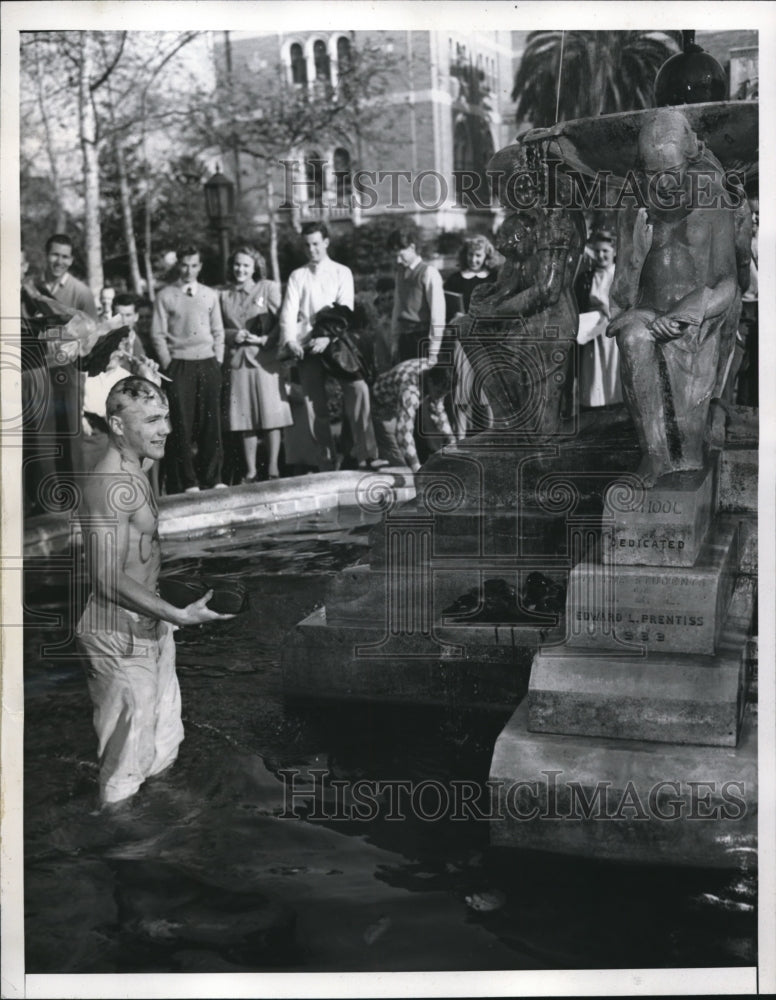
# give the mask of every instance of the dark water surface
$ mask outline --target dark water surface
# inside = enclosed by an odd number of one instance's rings
[[[273,530],[247,529],[206,541],[165,543],[165,570],[237,574],[250,588],[252,610],[235,621],[176,633],[186,735],[176,766],[148,784],[114,817],[96,814],[96,742],[81,664],[41,651],[64,636],[64,628],[29,626],[25,635],[25,839],[26,963],[28,973],[473,970],[754,965],[756,959],[756,884],[753,874],[617,867],[547,856],[490,850],[486,822],[390,820],[387,802],[369,823],[335,819],[336,801],[329,785],[314,785],[320,769],[341,780],[486,779],[494,741],[512,711],[486,716],[441,710],[289,703],[282,696],[280,649],[285,632],[322,603],[327,577],[368,554],[368,525],[320,518]],[[25,582],[30,613],[66,613],[68,590],[51,564],[30,561]],[[298,800],[300,818],[285,818],[283,771],[294,770],[296,789],[312,793]],[[304,818],[316,789],[324,820]]]

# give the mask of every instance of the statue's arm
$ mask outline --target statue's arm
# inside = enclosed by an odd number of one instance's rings
[[[687,326],[701,326],[704,321],[715,318],[725,312],[734,301],[738,291],[737,265],[735,251],[733,220],[729,211],[724,209],[713,213],[707,212],[699,216],[699,225],[693,229],[691,237],[693,253],[697,263],[696,272],[699,276],[705,275],[704,283],[691,290],[661,317],[654,321],[652,326],[657,332],[670,336],[679,336]]]
[[[700,326],[704,320],[713,318],[724,312],[734,300],[738,286],[737,277],[733,274],[724,277],[713,285],[697,289],[685,296],[665,315],[683,324]]]
[[[645,261],[652,244],[652,227],[648,220],[646,209],[640,208],[636,210],[622,210],[618,216],[617,237],[617,259],[614,278],[610,292],[610,307],[612,320],[618,314],[635,306],[638,300],[641,275]]]

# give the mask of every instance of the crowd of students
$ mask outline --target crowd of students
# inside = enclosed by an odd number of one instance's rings
[[[236,247],[227,264],[231,281],[218,291],[198,282],[203,260],[197,246],[182,247],[177,254],[176,277],[158,291],[154,301],[105,287],[96,303],[89,288],[70,274],[74,250],[69,236],[57,233],[47,241],[45,272],[36,280],[29,279],[23,264],[22,313],[36,351],[23,367],[23,390],[26,419],[25,487],[30,511],[41,505],[40,483],[58,471],[89,471],[107,447],[104,400],[114,383],[132,373],[164,387],[170,410],[171,431],[162,465],[151,473],[157,493],[194,492],[302,472],[403,465],[416,472],[429,453],[470,433],[470,369],[456,334],[456,318],[467,311],[474,288],[496,278],[499,258],[486,236],[465,239],[456,270],[444,281],[438,269],[421,257],[418,233],[413,228],[396,228],[387,241],[397,263],[391,298],[380,288],[370,304],[356,299],[352,271],[329,256],[329,234],[323,222],[305,224],[300,239],[308,262],[290,274],[285,287],[267,278],[264,258],[251,246]],[[615,268],[616,242],[607,229],[593,231],[574,287],[579,307],[577,403],[582,408],[622,404],[617,341],[603,335],[610,318],[609,292]],[[59,333],[48,339],[43,332],[53,325]]]
[[[41,331],[56,324],[56,334],[43,354],[26,366],[25,405],[28,416],[35,398],[44,401],[45,421],[27,421],[27,508],[37,510],[41,480],[55,472],[90,471],[107,448],[105,401],[113,384],[133,373],[163,387],[169,404],[171,429],[163,461],[151,474],[158,493],[194,492],[300,472],[402,465],[416,471],[429,452],[466,434],[463,424],[457,428],[450,399],[452,365],[440,363],[440,348],[456,312],[464,311],[474,286],[494,277],[492,245],[482,236],[465,241],[460,267],[444,286],[440,272],[420,257],[416,232],[398,228],[390,237],[389,248],[396,253],[397,271],[390,319],[356,301],[352,271],[329,257],[329,235],[324,223],[309,223],[300,234],[307,263],[291,273],[285,288],[267,278],[264,259],[252,246],[235,248],[227,265],[232,281],[218,291],[198,282],[203,260],[197,247],[182,247],[177,253],[176,278],[158,291],[153,301],[105,287],[96,303],[88,287],[69,273],[73,258],[72,240],[57,233],[46,242],[46,267],[39,279],[30,279],[23,268],[22,301],[29,342],[47,340]],[[63,437],[66,446],[53,456],[44,455],[40,444]],[[50,346],[56,339],[75,348],[61,356]],[[78,316],[86,322],[87,335],[72,332]]]

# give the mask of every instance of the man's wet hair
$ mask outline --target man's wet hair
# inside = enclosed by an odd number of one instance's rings
[[[162,389],[149,380],[139,376],[130,376],[115,384],[110,391],[106,400],[106,416],[108,420],[115,415],[120,415],[130,405],[134,402],[167,402],[166,396]]]

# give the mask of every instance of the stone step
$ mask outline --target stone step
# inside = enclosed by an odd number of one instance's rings
[[[719,488],[719,506],[721,511],[744,511],[757,513],[758,508],[758,483],[759,455],[757,449],[745,448],[737,449],[727,448],[722,453],[721,458]]]
[[[330,580],[325,591],[327,622],[340,626],[363,626],[399,631],[405,630],[402,621],[409,607],[415,620],[422,618],[438,630],[446,628],[502,627],[509,630],[509,642],[536,647],[551,636],[560,641],[563,636],[563,612],[536,612],[514,606],[514,613],[480,626],[476,610],[474,622],[466,622],[462,616],[445,613],[458,599],[483,586],[485,581],[496,580],[520,593],[530,570],[506,570],[503,565],[482,569],[476,564],[448,569],[435,562],[413,568],[405,567],[390,571],[361,565],[349,568]],[[547,575],[551,581],[565,587],[565,574],[552,573]]]
[[[736,746],[748,687],[750,664],[748,642],[754,607],[754,587],[745,576],[736,585],[716,656],[665,654],[652,649],[644,658],[625,658],[565,644],[555,649],[542,647],[533,663],[528,698],[530,731],[713,746]]]
[[[498,813],[490,825],[491,846],[527,849],[613,862],[745,870],[757,869],[757,718],[747,708],[737,748],[683,745],[584,736],[535,733],[528,731],[528,702],[521,703],[497,740],[488,777],[497,799]]]
[[[451,559],[504,558],[529,560],[533,565],[540,563],[545,567],[553,565],[567,569],[571,567],[573,546],[570,533],[580,525],[580,518],[584,516],[588,524],[599,527],[602,502],[600,498],[595,506],[587,505],[582,512],[578,507],[571,522],[565,513],[559,514],[522,504],[515,510],[508,512],[461,511],[433,516],[431,559]],[[385,521],[373,528],[370,534],[370,562],[376,569],[385,565],[387,537]],[[409,515],[421,509],[416,502],[403,508],[401,515]]]
[[[383,629],[360,626],[348,627],[328,624],[325,609],[319,609],[300,623],[286,639],[282,649],[283,690],[286,696],[300,698],[427,705],[503,712],[506,705],[516,705],[525,694],[535,646],[520,646],[512,642],[505,629],[441,629],[428,634],[391,635]]]

